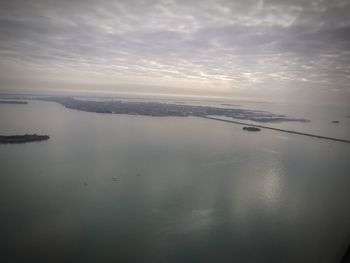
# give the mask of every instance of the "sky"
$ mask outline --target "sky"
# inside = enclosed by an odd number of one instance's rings
[[[122,1],[102,0],[1,0],[0,5],[0,92],[38,89],[43,90],[156,93],[167,94],[181,94],[205,96],[273,98],[280,100],[329,100],[347,103],[350,99],[350,0],[247,0],[243,1],[225,0],[126,0]]]

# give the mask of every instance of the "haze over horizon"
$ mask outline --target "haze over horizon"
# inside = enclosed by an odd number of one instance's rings
[[[195,95],[202,96],[249,97],[296,101],[302,100],[309,101],[315,100],[348,103],[350,96],[350,2],[342,0],[330,1],[319,0],[315,1],[268,0],[228,1],[159,0],[141,1],[137,0],[119,1],[105,0],[95,1],[89,0],[55,1],[33,0],[27,1],[7,0],[0,3],[0,93],[21,90],[65,91],[150,93]]]

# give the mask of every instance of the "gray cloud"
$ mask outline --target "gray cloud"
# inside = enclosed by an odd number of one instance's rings
[[[30,1],[8,0],[0,3],[0,80],[8,86],[11,81],[44,81],[48,83],[90,83],[120,86],[143,85],[146,93],[151,85],[175,88],[182,90],[191,89],[219,94],[233,95],[248,92],[260,94],[289,93],[301,93],[306,90],[321,92],[337,91],[343,94],[349,94],[350,58],[350,2],[342,0],[332,1],[251,0],[245,1],[222,0],[218,1],[164,0],[144,1],[138,0],[118,1],[106,0],[94,1],[78,0],[64,1],[34,0]]]

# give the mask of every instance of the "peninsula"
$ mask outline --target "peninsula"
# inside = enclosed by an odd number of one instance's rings
[[[289,117],[285,115],[271,113],[266,111],[231,108],[226,108],[207,106],[190,105],[154,102],[142,102],[115,100],[98,101],[86,100],[82,100],[70,97],[42,97],[36,99],[40,100],[58,102],[67,108],[83,111],[99,113],[119,114],[136,115],[162,117],[170,116],[183,117],[192,116],[196,117],[217,116],[226,117],[244,120],[249,120],[259,122],[274,122],[291,121],[308,122],[309,120],[298,118]]]
[[[38,141],[48,140],[50,137],[47,135],[28,134],[24,134],[26,135],[14,135],[6,136],[0,135],[0,144],[9,144],[20,143],[24,143]]]

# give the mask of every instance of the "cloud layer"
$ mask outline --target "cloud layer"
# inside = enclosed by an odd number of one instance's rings
[[[68,1],[38,0],[25,1],[19,0],[7,0],[0,3],[0,90],[12,83],[41,82],[52,84],[93,84],[94,88],[105,85],[116,88],[138,86],[141,91],[147,92],[152,86],[163,87],[165,93],[175,89],[233,95],[248,92],[259,94],[321,92],[349,93],[350,65],[350,2],[345,0],[324,1],[280,0],[240,1],[222,0],[218,1],[172,0],[127,0],[123,1],[103,0],[72,0]]]

